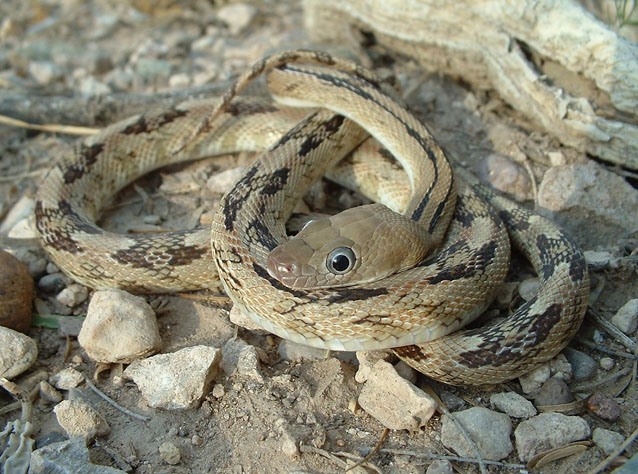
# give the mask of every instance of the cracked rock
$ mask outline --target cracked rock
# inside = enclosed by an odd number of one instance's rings
[[[54,411],[58,422],[65,431],[69,437],[82,437],[87,443],[99,436],[104,436],[110,434],[110,427],[104,418],[89,404],[79,399],[73,400],[64,400],[54,407]]]
[[[207,346],[200,345],[182,349],[173,353],[156,355],[140,361],[135,361],[124,371],[123,377],[134,380],[150,407],[174,410],[191,408],[197,405],[202,398],[209,390],[210,386],[218,371],[221,358],[221,350]]]
[[[368,413],[388,428],[398,430],[402,429],[415,430],[424,425],[432,417],[437,406],[436,401],[420,389],[399,375],[391,364],[380,359],[371,369],[358,400],[360,406]]]
[[[463,427],[483,458],[487,460],[498,461],[508,456],[513,448],[510,438],[512,423],[507,415],[499,413],[480,407],[474,407],[463,411],[457,412],[453,415]],[[454,450],[459,456],[474,457],[473,451],[452,419],[445,414],[442,418],[441,441],[446,447]]]

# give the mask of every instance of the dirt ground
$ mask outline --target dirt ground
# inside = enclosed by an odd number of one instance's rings
[[[227,81],[263,55],[276,50],[311,46],[303,29],[301,4],[293,1],[250,3],[245,25],[239,16],[225,21],[218,16],[220,6],[208,1],[187,2],[138,0],[130,2],[102,1],[5,0],[0,6],[0,105],[15,97],[45,108],[50,98],[76,100],[78,116],[50,109],[50,116],[17,118],[48,123],[100,126],[138,111],[135,106],[106,108],[90,94],[102,92],[125,98],[125,94],[158,93]],[[238,336],[260,350],[262,381],[236,375],[219,375],[214,383],[224,386],[223,397],[207,395],[198,409],[177,412],[149,409],[134,383],[116,384],[108,373],[101,376],[98,387],[122,405],[151,417],[148,423],[130,418],[85,390],[111,427],[111,434],[90,445],[91,461],[138,473],[259,472],[343,472],[344,456],[330,457],[330,452],[364,456],[376,443],[385,428],[365,412],[351,409],[362,387],[355,382],[356,360],[352,354],[330,354],[324,360],[287,361],[277,353],[278,338],[238,328]],[[490,91],[475,91],[448,77],[425,75],[418,67],[372,45],[370,53],[374,66],[395,73],[410,95],[410,108],[426,122],[445,150],[484,176],[482,160],[491,153],[526,156],[537,181],[549,167],[548,153],[560,151],[568,164],[592,159],[564,146],[540,131]],[[99,225],[121,232],[144,228],[143,215],[161,215],[163,228],[181,228],[207,222],[221,195],[204,184],[216,172],[249,162],[251,155],[212,158],[154,173],[124,190],[106,211]],[[23,197],[33,197],[48,167],[77,137],[60,133],[47,133],[0,125],[0,219]],[[164,353],[198,344],[220,347],[237,331],[228,316],[231,304],[225,299],[210,300],[161,295],[163,306],[159,321]],[[424,473],[431,460],[416,454],[453,455],[440,443],[441,414],[437,414],[419,431],[390,431],[382,446],[383,450],[370,460],[383,473]],[[638,427],[638,396],[631,359],[611,355],[616,365],[610,372],[601,371],[581,390],[572,390],[584,396],[598,392],[615,398],[622,408],[622,416],[612,424],[584,411],[580,413],[592,429],[601,427],[629,435]],[[33,327],[29,334],[38,342],[39,357],[30,373],[40,370],[53,374],[70,365],[90,376],[96,367],[73,338],[69,355],[66,341],[55,329]],[[598,290],[592,307],[607,318],[638,292],[635,266],[622,265],[618,268],[592,272],[592,286]],[[635,250],[635,236],[606,232],[585,219],[573,225],[584,250],[608,250],[616,255]],[[416,385],[453,393],[465,401],[465,407],[489,405],[489,395],[495,391],[521,391],[516,380],[498,387],[447,387],[420,376]],[[584,473],[605,457],[594,447],[541,468],[544,473]],[[35,440],[42,440],[62,431],[48,403],[38,401],[34,412]],[[87,302],[69,311],[56,302],[55,295],[38,290],[39,310],[55,315],[85,315]],[[182,460],[174,466],[163,461],[157,448],[167,440],[179,448]],[[510,281],[520,281],[530,276],[530,266],[516,258]],[[588,317],[577,339],[591,342],[599,329]],[[294,440],[300,452],[292,455],[285,452],[283,431]],[[576,341],[570,345],[598,359],[606,355]],[[458,472],[479,472],[474,463],[453,463]],[[625,351],[608,336],[602,345],[614,351]],[[520,468],[493,466],[489,472],[520,472]],[[0,415],[0,427],[17,416],[14,412]],[[515,450],[504,462],[519,464]],[[12,400],[0,392],[0,407]],[[599,387],[594,382],[603,378],[611,380]],[[328,195],[339,194],[329,184]],[[627,458],[637,449],[630,446]]]

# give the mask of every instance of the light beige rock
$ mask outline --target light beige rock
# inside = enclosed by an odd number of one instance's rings
[[[356,356],[359,363],[359,367],[355,376],[355,382],[362,383],[367,380],[373,366],[380,360],[388,360],[391,356],[390,354],[384,351],[357,351]]]
[[[63,390],[69,390],[78,386],[84,381],[84,377],[80,372],[73,368],[66,368],[55,374],[51,376],[49,382],[57,388]]]
[[[180,463],[181,459],[181,454],[179,449],[176,445],[168,441],[163,443],[159,447],[159,453],[161,458],[166,462],[171,465],[176,465]]]
[[[627,303],[622,306],[611,319],[611,322],[625,334],[630,335],[636,330],[638,323],[638,299],[630,299]]]
[[[391,364],[382,360],[378,360],[368,374],[367,379],[358,399],[359,405],[369,414],[390,429],[402,429],[415,430],[424,425],[433,415],[437,406],[436,401],[420,389],[399,375]]]
[[[104,418],[87,403],[81,400],[64,400],[53,408],[58,422],[65,431],[69,437],[81,436],[87,443],[99,436],[104,436],[110,434],[110,427]]]
[[[207,346],[200,345],[182,349],[173,353],[156,355],[143,360],[133,362],[124,372],[123,377],[134,380],[150,407],[174,410],[185,409],[195,407],[209,390],[210,386],[218,371],[221,358],[221,350]]]
[[[259,358],[255,347],[238,338],[230,338],[222,349],[223,355],[221,365],[224,372],[228,375],[238,374],[250,377],[258,381],[264,380],[259,368]]]
[[[162,344],[155,315],[152,309],[144,299],[120,290],[97,291],[93,296],[89,305],[86,318],[78,337],[79,343],[93,360],[106,363],[129,363],[137,359],[143,358],[158,351]]]
[[[0,358],[0,376],[9,379],[13,378],[27,370],[37,358],[38,352],[37,346],[34,340],[27,336],[15,330],[4,327],[0,327]]]

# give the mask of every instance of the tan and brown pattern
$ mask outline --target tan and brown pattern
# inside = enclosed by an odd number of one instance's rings
[[[221,100],[186,104],[119,122],[77,145],[72,154],[61,159],[46,177],[36,199],[36,221],[42,244],[61,269],[81,283],[96,288],[122,288],[135,292],[170,292],[215,287],[221,282],[235,304],[263,327],[283,337],[314,346],[338,350],[368,350],[392,348],[415,367],[445,382],[459,384],[484,384],[514,378],[556,355],[567,343],[582,322],[589,288],[585,263],[579,249],[556,226],[479,187],[458,183],[444,154],[426,128],[405,109],[395,91],[370,72],[349,61],[318,52],[292,51],[265,58],[244,74]],[[363,193],[384,200],[391,209],[403,211],[401,219],[418,224],[430,246],[442,248],[431,256],[428,248],[412,268],[354,285],[314,288],[288,286],[268,272],[268,255],[287,240],[284,225],[308,187],[354,149],[354,162],[378,162],[387,168],[389,154],[397,158],[408,173],[408,199],[395,190],[377,192],[380,179],[359,185]],[[267,150],[225,196],[212,224],[212,253],[209,230],[200,229],[150,236],[125,236],[104,232],[94,222],[106,200],[129,182],[151,170],[170,163],[237,150]],[[503,280],[509,265],[509,244],[503,220],[517,245],[527,253],[543,282],[542,292],[499,326],[446,336],[466,325],[486,308]],[[279,104],[234,97],[249,81],[267,72],[269,89]],[[323,107],[312,111],[291,106]],[[353,182],[346,171],[344,181]],[[487,201],[495,205],[500,218]],[[362,157],[372,150],[372,158]]]

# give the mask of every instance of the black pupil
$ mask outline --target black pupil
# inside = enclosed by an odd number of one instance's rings
[[[348,257],[342,254],[341,254],[334,256],[332,260],[332,265],[335,271],[341,272],[347,270],[350,264],[350,261]]]

